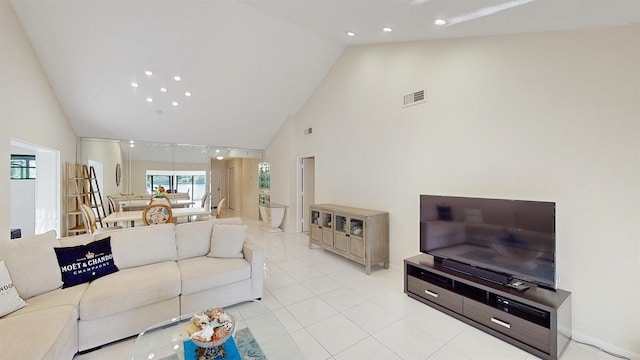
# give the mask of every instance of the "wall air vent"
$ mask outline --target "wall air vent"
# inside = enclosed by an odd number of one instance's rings
[[[406,107],[419,104],[425,102],[425,90],[421,90],[404,96],[403,101],[403,108]]]

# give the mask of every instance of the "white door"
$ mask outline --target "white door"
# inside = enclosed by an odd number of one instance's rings
[[[301,174],[302,180],[301,202],[302,206],[301,205],[302,232],[309,232],[309,206],[315,203],[315,158],[313,157],[302,158]]]
[[[228,169],[228,197],[227,201],[228,207],[231,211],[235,209],[235,169],[236,168],[232,167]]]
[[[211,206],[217,206],[218,202],[220,201],[222,196],[221,191],[221,169],[217,168],[212,168],[211,171]]]

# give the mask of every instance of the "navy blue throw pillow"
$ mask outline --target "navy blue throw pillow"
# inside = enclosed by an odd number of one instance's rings
[[[438,220],[447,221],[452,221],[452,211],[451,207],[447,206],[437,206]]]
[[[101,277],[119,271],[114,262],[110,242],[110,237],[95,241],[85,245],[59,248],[54,248],[62,274],[63,288],[71,287],[83,283],[88,282]]]

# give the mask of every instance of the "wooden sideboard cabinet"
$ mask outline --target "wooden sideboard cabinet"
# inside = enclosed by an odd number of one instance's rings
[[[383,263],[385,269],[389,268],[389,217],[388,212],[356,208],[346,206],[330,204],[318,204],[310,206],[310,221],[309,248],[314,244],[359,263],[365,266],[366,273],[370,274],[372,264]]]

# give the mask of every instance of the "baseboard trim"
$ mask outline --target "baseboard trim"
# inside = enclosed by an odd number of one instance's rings
[[[595,338],[573,330],[572,334],[573,340],[590,345],[597,347],[606,352],[623,357],[631,359],[640,359],[640,354],[634,352],[627,349],[624,349],[596,338]]]
[[[391,271],[397,272],[402,274],[404,271],[404,266],[394,265],[396,264],[390,264],[389,267]]]

